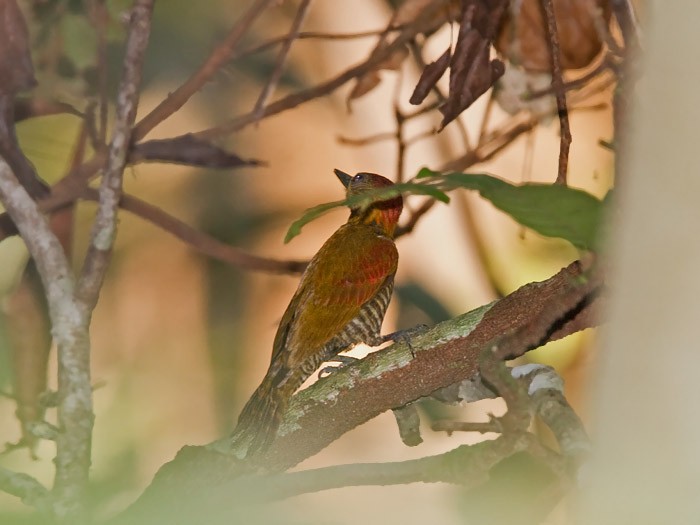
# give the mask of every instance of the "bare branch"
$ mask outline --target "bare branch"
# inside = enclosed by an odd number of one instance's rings
[[[341,86],[353,79],[358,77],[371,70],[381,63],[394,52],[402,48],[418,34],[430,27],[431,21],[429,16],[438,6],[434,6],[421,14],[424,18],[406,29],[390,44],[370,56],[370,58],[350,68],[333,78],[308,89],[289,95],[266,106],[256,119],[253,112],[242,115],[218,126],[194,133],[198,137],[204,139],[210,139],[235,132],[258,120],[286,111],[308,101],[331,93]]]
[[[120,207],[148,221],[178,238],[200,252],[211,257],[244,269],[286,274],[300,274],[307,265],[308,261],[278,260],[256,256],[224,243],[198,230],[156,207],[131,195],[123,194],[120,201]],[[99,197],[97,191],[88,187],[83,194],[84,198],[97,201]]]
[[[129,35],[127,39],[123,74],[118,93],[116,119],[106,165],[102,179],[98,209],[91,235],[91,240],[77,288],[77,297],[83,304],[87,312],[91,312],[97,301],[110,257],[116,231],[118,205],[122,190],[122,180],[132,136],[131,128],[134,122],[138,103],[143,61],[150,34],[151,18],[154,0],[136,0],[132,9]]]

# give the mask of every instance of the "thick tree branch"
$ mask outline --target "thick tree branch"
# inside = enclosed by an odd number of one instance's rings
[[[497,341],[506,346],[512,341],[522,340],[524,347],[529,348],[531,339],[541,341],[543,330],[549,340],[555,340],[586,327],[594,326],[596,321],[587,313],[598,306],[600,281],[587,277],[581,263],[574,263],[546,281],[527,285],[501,300],[440,324],[412,339],[412,350],[404,344],[397,344],[371,354],[356,364],[348,366],[294,396],[286,414],[278,437],[264,460],[264,468],[273,471],[285,470],[317,452],[348,431],[389,409],[399,407],[435,391],[474,376],[478,370],[479,357],[484,348],[492,346]],[[225,439],[208,447],[184,447],[174,460],[163,467],[142,497],[122,518],[133,518],[167,502],[177,501],[183,508],[189,505],[186,495],[196,492],[192,497],[196,499],[214,485],[232,480],[249,471],[251,466],[229,454],[220,454],[231,444]],[[587,295],[593,299],[571,319],[570,303],[579,304]],[[581,315],[586,323],[576,322]],[[543,318],[550,324],[543,327]]]
[[[74,282],[67,259],[59,241],[50,229],[47,220],[40,212],[36,204],[18,182],[4,161],[0,161],[0,198],[22,237],[37,266],[47,298],[52,327],[52,335],[58,348],[59,394],[58,420],[61,431],[57,437],[56,474],[54,486],[55,512],[61,516],[76,515],[81,512],[83,492],[87,483],[90,460],[90,447],[93,416],[92,411],[92,396],[89,372],[89,343],[87,335],[87,323],[73,296]]]

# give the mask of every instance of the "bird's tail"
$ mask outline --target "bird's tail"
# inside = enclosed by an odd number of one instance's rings
[[[231,436],[234,447],[239,450],[245,450],[244,455],[248,458],[254,455],[259,454],[267,450],[275,438],[284,412],[290,399],[284,388],[279,388],[277,377],[268,373],[246,404],[239,417],[237,425]]]

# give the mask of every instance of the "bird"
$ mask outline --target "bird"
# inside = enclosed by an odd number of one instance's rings
[[[399,255],[394,240],[394,234],[403,206],[403,198],[399,195],[352,208],[347,222],[334,232],[311,260],[302,275],[298,287],[282,317],[274,339],[270,365],[262,381],[242,410],[230,439],[245,458],[250,458],[264,453],[275,439],[282,417],[292,395],[321,365],[360,343],[376,346],[387,340],[380,335],[382,322],[392,295]],[[335,174],[346,189],[346,196],[351,197],[394,185],[389,179],[375,173],[361,172],[353,176],[336,169]]]

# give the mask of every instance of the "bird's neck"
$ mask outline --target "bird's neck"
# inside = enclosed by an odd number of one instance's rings
[[[349,220],[351,222],[372,226],[378,229],[383,234],[392,238],[402,210],[402,201],[398,199],[394,199],[396,200],[380,202],[373,205],[362,211],[353,211]]]

